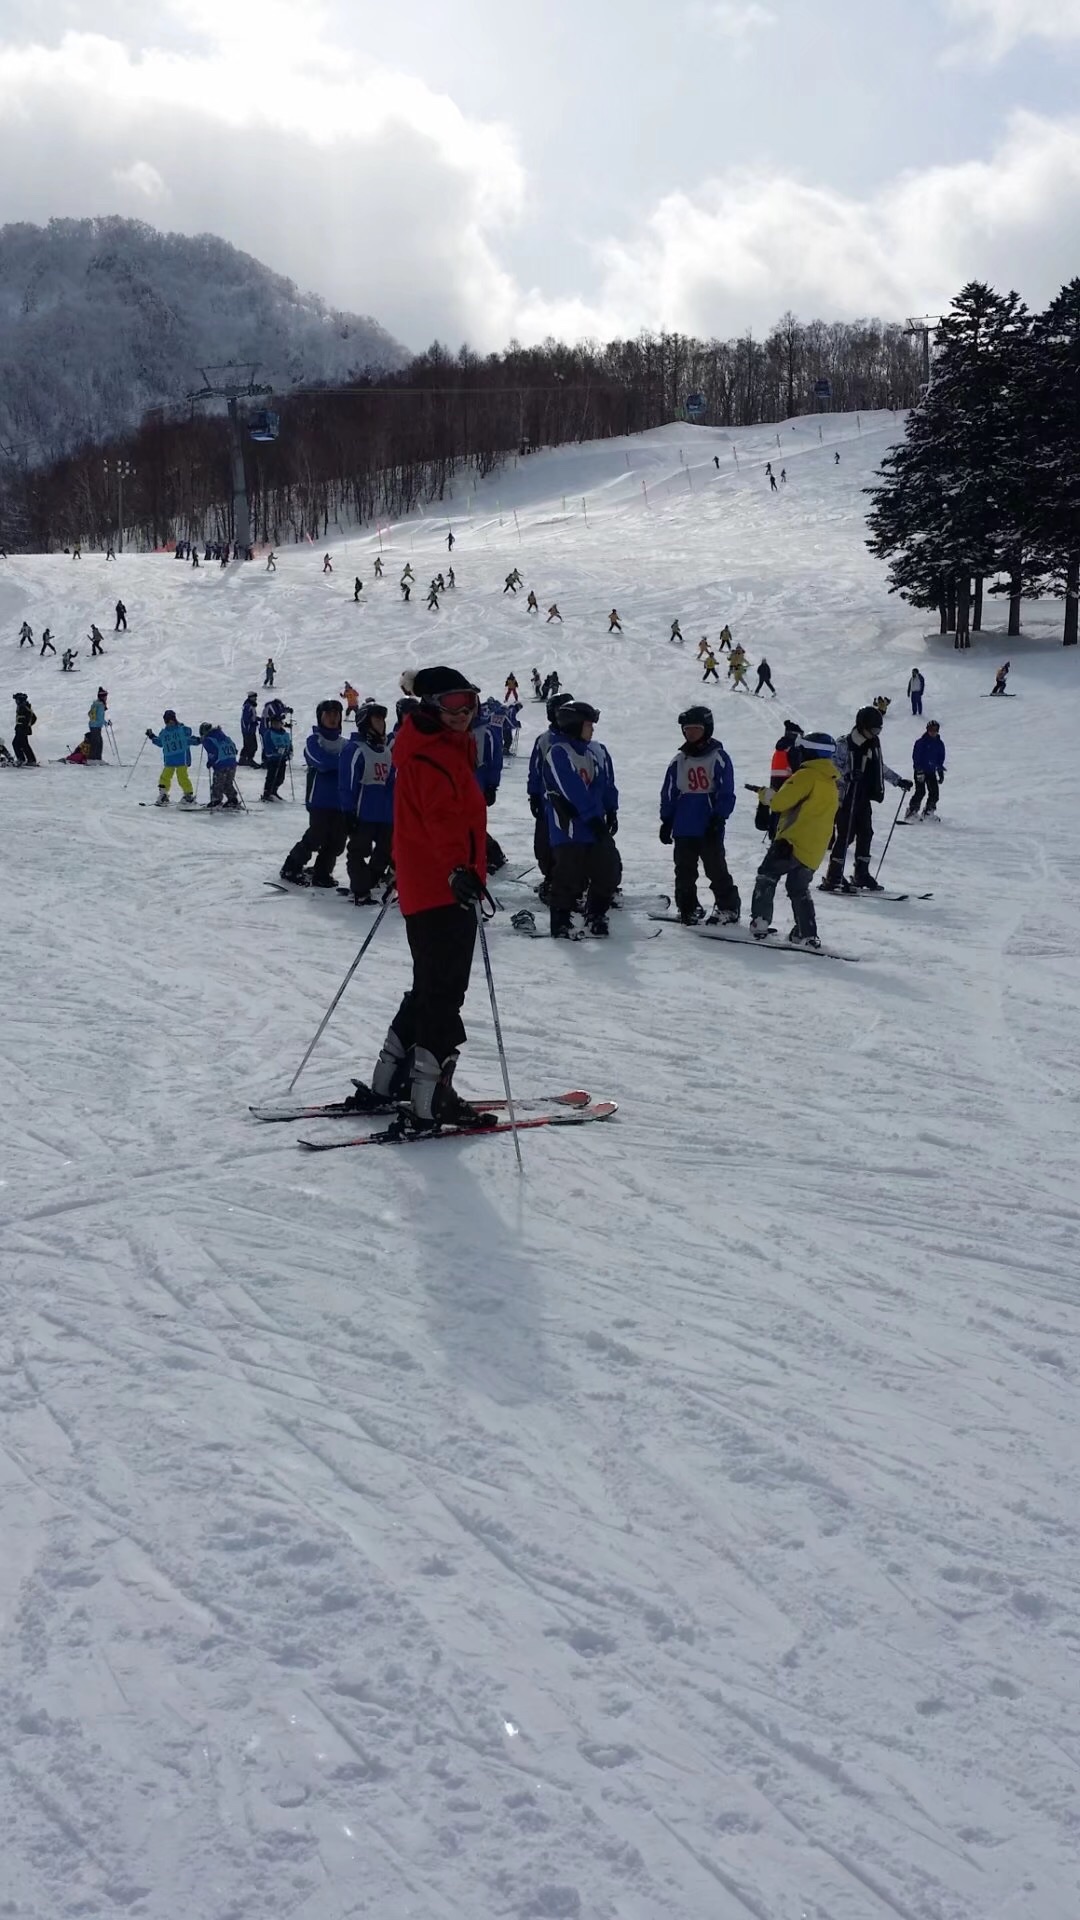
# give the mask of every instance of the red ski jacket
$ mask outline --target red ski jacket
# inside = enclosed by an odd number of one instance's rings
[[[392,847],[401,912],[406,916],[455,903],[447,878],[455,867],[470,867],[486,882],[486,803],[477,782],[474,736],[470,733],[456,733],[422,713],[405,716],[391,752],[395,771],[393,838]]]

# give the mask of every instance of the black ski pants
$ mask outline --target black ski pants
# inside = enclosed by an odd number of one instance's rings
[[[237,763],[248,766],[254,766],[256,762],[258,746],[258,735],[256,729],[242,731],[242,750]]]
[[[429,909],[405,917],[405,927],[413,965],[413,978],[391,1023],[404,1049],[425,1048],[442,1065],[468,1038],[460,1013],[468,990],[477,930],[475,911],[454,905]]]
[[[549,903],[553,914],[572,911],[582,896],[586,895],[586,916],[592,919],[605,916],[618,887],[621,869],[617,850],[610,835],[592,843],[572,842],[554,848]]]
[[[104,651],[99,637],[95,635],[92,638],[91,657],[102,655]]]
[[[296,873],[302,871],[308,859],[314,854],[313,879],[317,881],[332,880],[335,862],[345,848],[349,824],[348,819],[337,808],[319,808],[308,809],[308,826],[303,836],[289,852],[284,863],[285,872]]]
[[[842,876],[847,849],[854,842],[856,868],[868,866],[873,840],[873,809],[869,797],[860,790],[843,801],[838,813],[830,855],[827,878],[837,880]]]
[[[913,716],[921,716],[923,712],[923,692],[913,689],[910,695],[911,707]]]
[[[118,632],[122,630],[127,631],[127,623],[126,612],[118,612],[114,631]]]
[[[679,837],[674,840],[675,902],[678,912],[691,911],[698,907],[697,881],[699,862],[710,885],[717,908],[722,912],[741,912],[739,892],[727,866],[723,832],[700,837]]]
[[[234,764],[215,767],[211,773],[211,806],[218,807],[227,805],[239,808],[240,802],[236,787],[236,768]]]
[[[283,784],[288,764],[288,756],[282,756],[265,761],[266,771],[262,798],[266,800],[276,796]]]
[[[758,869],[752,900],[752,918],[771,923],[775,892],[780,879],[785,881],[792,908],[795,931],[801,937],[816,937],[817,925],[811,889],[813,870],[797,860],[789,841],[776,839]]]
[[[16,725],[13,732],[13,749],[16,761],[21,765],[37,765],[37,760],[30,742],[30,733],[28,728]]]
[[[552,864],[552,850],[550,844],[545,806],[541,806],[541,810],[535,819],[533,843],[534,858],[545,882],[550,879]]]
[[[103,760],[103,736],[102,729],[92,727],[87,730],[88,755],[88,761],[99,762]]]
[[[354,819],[348,824],[347,869],[350,887],[355,894],[367,894],[380,885],[390,864],[392,832],[391,823],[371,823]]]
[[[711,679],[719,683],[719,677],[716,665],[710,665],[706,667],[702,677],[703,683]]]
[[[907,811],[910,816],[918,813],[925,798],[928,811],[936,810],[940,791],[940,786],[937,774],[931,771],[923,773],[917,771],[914,776],[914,787]]]

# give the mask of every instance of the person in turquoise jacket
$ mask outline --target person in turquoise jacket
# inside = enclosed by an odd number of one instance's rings
[[[88,710],[88,725],[87,738],[89,742],[88,756],[91,761],[101,762],[103,755],[103,730],[107,722],[107,690],[99,687],[96,698],[92,701]]]
[[[169,805],[169,792],[174,774],[182,792],[181,805],[194,805],[194,795],[188,771],[191,763],[192,729],[179,722],[175,712],[169,708],[163,715],[163,725],[159,733],[146,729],[146,738],[160,748],[163,755],[163,768],[159,783],[158,805]]]

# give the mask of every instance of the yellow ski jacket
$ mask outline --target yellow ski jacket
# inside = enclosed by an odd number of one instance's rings
[[[837,767],[831,759],[815,758],[804,763],[775,793],[765,787],[759,790],[759,802],[781,816],[776,837],[789,843],[797,859],[812,870],[816,870],[827,850],[832,833],[838,806]]]

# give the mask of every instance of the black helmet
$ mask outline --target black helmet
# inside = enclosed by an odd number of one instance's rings
[[[340,726],[340,718],[343,714],[344,709],[341,701],[335,698],[329,698],[318,702],[315,712],[316,723],[320,722],[323,714],[328,711],[335,711],[339,717],[338,722]]]
[[[573,696],[566,692],[561,692],[550,697],[546,703],[546,713],[549,724],[554,725],[556,713],[559,707],[573,702]]]
[[[258,696],[256,691],[252,690],[247,694],[246,699],[248,700],[257,702]]]
[[[580,737],[584,724],[598,721],[600,717],[599,711],[586,702],[573,700],[558,708],[554,724],[557,730],[572,737]]]
[[[420,670],[411,676],[412,685],[405,686],[406,674],[402,676],[403,691],[414,695],[421,703],[438,712],[439,698],[445,694],[467,692],[478,696],[478,688],[456,669],[441,666]]]
[[[867,706],[860,709],[857,713],[855,721],[855,728],[862,733],[880,733],[882,726],[883,716],[879,709],[873,706]]]
[[[704,705],[694,705],[682,711],[678,717],[678,724],[683,728],[689,725],[701,726],[705,731],[707,737],[711,737],[714,730],[714,719],[712,711]]]
[[[283,720],[288,710],[280,699],[276,699],[267,703],[265,712],[267,720],[276,721]]]
[[[357,709],[355,715],[356,728],[358,733],[366,733],[371,722],[376,718],[380,719],[382,723],[381,731],[385,735],[388,711],[386,706],[373,700],[365,700]]]
[[[200,724],[198,729],[200,737],[204,737],[213,730],[213,724],[205,721]]]
[[[162,718],[165,725],[178,725],[177,716],[174,710],[170,709],[164,711]],[[98,696],[101,697],[102,691],[99,687]]]
[[[836,742],[832,736],[824,732],[813,732],[805,735],[800,735],[797,744],[801,758],[835,759]]]

